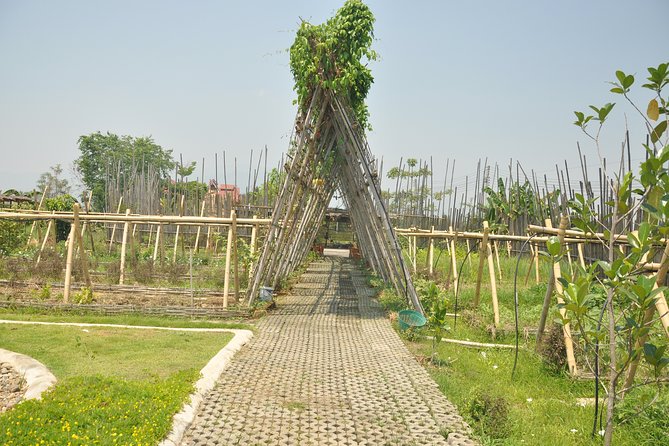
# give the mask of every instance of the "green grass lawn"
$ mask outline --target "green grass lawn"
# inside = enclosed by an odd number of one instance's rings
[[[193,332],[97,327],[45,326],[0,324],[0,336],[2,348],[26,354],[44,363],[60,379],[54,389],[46,394],[42,401],[27,401],[0,416],[0,444],[7,445],[47,444],[51,445],[108,444],[155,444],[169,433],[172,415],[179,410],[193,389],[193,384],[199,377],[199,371],[232,337],[232,333]],[[128,319],[60,315],[56,316],[15,314],[2,312],[0,318],[29,319],[107,323],[114,322],[127,323]],[[191,325],[188,321],[177,321],[158,317],[161,326],[178,325]],[[150,325],[150,318],[135,317],[135,325]],[[220,324],[206,323],[210,326]]]

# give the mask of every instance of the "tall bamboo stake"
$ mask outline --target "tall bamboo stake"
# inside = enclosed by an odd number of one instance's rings
[[[116,228],[116,223],[114,223],[112,227],[112,230],[109,245],[108,252],[111,253],[112,248],[115,236]],[[121,209],[123,200],[123,196],[121,195],[119,199],[119,203],[118,204],[116,213],[119,214]]]
[[[488,240],[485,245],[485,249],[487,254],[487,259],[489,276],[491,288],[491,295],[493,310],[494,326],[498,327],[500,323],[499,308],[496,284],[495,273],[495,268],[491,245]],[[488,222],[484,220],[483,224],[484,230],[484,234],[488,232],[489,230]]]
[[[230,283],[230,272],[232,256],[233,234],[233,229],[232,224],[228,227],[227,243],[226,248],[225,268],[224,273],[223,307],[228,307],[228,302]],[[234,213],[234,210],[230,212]]]
[[[488,239],[489,231],[488,222],[484,220],[483,227],[483,237],[480,244],[479,249],[479,262],[477,276],[476,289],[473,304],[474,308],[478,307],[480,300],[480,295],[482,279],[484,264],[486,257],[486,247],[488,243]]]

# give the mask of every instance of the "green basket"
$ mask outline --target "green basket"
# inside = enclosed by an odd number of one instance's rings
[[[398,321],[400,330],[404,331],[410,327],[416,327],[416,328],[424,326],[427,322],[425,317],[417,311],[411,310],[403,310],[398,313]]]

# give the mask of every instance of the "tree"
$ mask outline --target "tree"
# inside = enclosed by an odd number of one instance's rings
[[[570,323],[576,332],[581,333],[579,341],[585,352],[594,352],[594,372],[598,379],[600,369],[608,379],[604,389],[607,393],[605,427],[603,432],[605,446],[612,443],[615,418],[614,413],[617,403],[636,388],[648,384],[656,384],[667,375],[661,373],[669,364],[669,357],[660,322],[666,315],[664,311],[665,274],[669,265],[669,199],[669,136],[664,136],[669,120],[669,102],[661,90],[669,84],[669,63],[648,68],[648,83],[641,86],[653,92],[645,113],[627,96],[636,78],[618,70],[611,92],[622,96],[640,115],[648,131],[650,144],[644,144],[646,159],[640,166],[638,176],[631,171],[624,172],[622,166],[613,182],[613,193],[609,205],[613,211],[603,222],[598,219],[593,208],[594,201],[577,194],[570,204],[572,211],[571,221],[577,230],[596,234],[600,232],[599,241],[607,250],[608,258],[594,263],[588,268],[579,267],[572,275],[567,275],[562,279],[565,316],[562,322]],[[600,107],[590,105],[593,115],[577,111],[575,123],[592,141],[600,154],[600,133],[615,104],[608,103]],[[659,272],[648,274],[643,267],[661,254]],[[634,380],[637,367],[646,367],[642,382]],[[617,245],[620,234],[626,235],[628,247],[622,248]],[[637,220],[636,209],[642,209],[640,221],[633,232],[630,225]],[[552,249],[556,254],[561,247],[557,246]],[[598,424],[595,416],[593,434]],[[655,311],[661,309],[658,319]],[[589,126],[595,126],[595,131],[590,130]],[[663,389],[658,385],[658,393]]]
[[[46,187],[46,198],[52,198],[60,195],[69,194],[70,192],[70,186],[67,179],[61,179],[61,177],[63,170],[60,164],[50,167],[50,171],[42,173],[37,182],[37,186],[40,191],[44,191]]]
[[[164,149],[153,141],[151,137],[134,137],[126,135],[120,136],[108,132],[105,134],[97,132],[88,135],[84,135],[79,138],[78,143],[81,154],[75,161],[75,168],[80,175],[83,183],[93,194],[93,208],[100,210],[104,208],[105,200],[105,187],[110,177],[114,177],[122,188],[128,178],[138,172],[147,173],[151,171],[157,172],[161,178],[167,178],[175,165],[172,155],[172,151]]]

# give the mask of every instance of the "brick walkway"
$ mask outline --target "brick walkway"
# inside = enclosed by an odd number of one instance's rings
[[[384,316],[362,274],[347,260],[332,259],[312,263],[290,294],[279,301],[279,309],[263,319],[253,340],[233,360],[216,387],[205,400],[193,424],[184,437],[183,445],[474,445],[466,436],[468,429],[454,407],[440,392],[436,384],[406,349]]]

